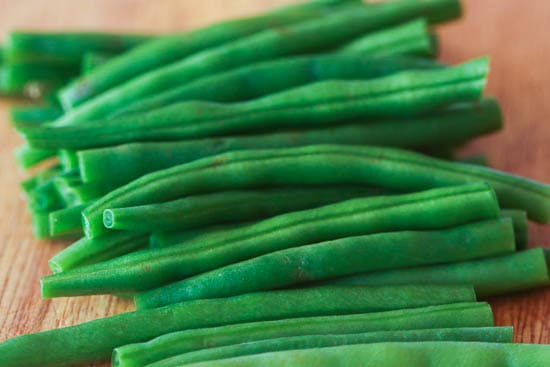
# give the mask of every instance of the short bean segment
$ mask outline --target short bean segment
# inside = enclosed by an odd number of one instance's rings
[[[223,367],[237,366],[241,367],[258,366],[267,367],[284,365],[298,367],[316,366],[320,367],[341,366],[358,366],[373,367],[377,366],[400,367],[405,364],[410,367],[441,366],[467,367],[472,366],[501,367],[546,367],[550,357],[550,347],[546,345],[501,343],[459,342],[439,341],[441,342],[393,342],[351,345],[322,348],[273,352],[219,360],[215,362],[216,366]],[[189,367],[202,367],[211,366],[211,361],[188,364]]]
[[[366,81],[348,80],[323,81],[273,94],[246,102],[227,104],[203,101],[192,101],[177,103],[146,113],[106,120],[98,124],[94,121],[75,125],[22,126],[18,129],[33,148],[79,149],[103,146],[135,141],[178,140],[285,129],[330,126],[343,121],[354,119],[369,121],[384,118],[404,118],[431,112],[452,103],[479,100],[486,81],[487,71],[487,59],[481,58],[458,66],[433,70],[412,70]]]
[[[183,303],[158,309],[132,312],[110,317],[102,318],[78,325],[39,333],[23,335],[6,341],[0,344],[0,363],[3,367],[66,366],[95,361],[109,357],[114,348],[131,343],[143,342],[170,332],[250,322],[276,320],[304,317],[367,313],[377,310],[387,310],[396,305],[403,306],[408,302],[419,305],[416,294],[425,292],[428,304],[436,304],[436,297],[442,303],[449,303],[465,297],[472,299],[474,293],[471,287],[448,288],[447,297],[442,293],[433,298],[435,288],[417,288],[418,292],[414,292],[411,286],[407,299],[399,295],[396,287],[393,300],[383,296],[383,289],[359,287],[320,287],[318,288],[257,293],[230,298],[203,300]],[[479,317],[491,319],[490,309],[487,304],[470,302],[449,304],[446,309],[456,310],[453,316],[460,314],[460,310],[473,312]],[[435,309],[416,311],[425,314]],[[376,293],[380,296],[373,298],[368,297]]]
[[[122,293],[150,289],[229,264],[245,260],[275,251],[339,238],[391,231],[441,229],[477,221],[498,218],[500,213],[493,191],[485,183],[436,189],[412,194],[358,198],[317,208],[284,214],[250,225],[223,232],[216,232],[209,235],[200,236],[176,246],[137,252],[109,261],[42,278],[42,291],[44,297],[105,293]]]
[[[134,298],[137,308],[151,308],[193,299],[224,297],[258,291],[283,288],[310,282],[334,278],[347,274],[368,273],[390,269],[408,268],[421,265],[446,263],[506,254],[515,251],[514,236],[510,219],[474,223],[440,231],[424,231],[388,232],[340,239],[278,251],[226,266],[156,289],[138,295]]]
[[[507,217],[511,218],[513,222],[516,239],[516,245],[518,250],[522,250],[526,249],[528,242],[528,223],[527,214],[524,210],[510,209],[504,209],[501,213],[503,217]]]
[[[548,265],[545,259],[543,248],[535,248],[529,250],[496,257],[449,264],[379,272],[349,277],[333,281],[332,284],[351,285],[384,285],[409,283],[426,284],[473,284],[476,290],[476,294],[480,297],[485,297],[519,291],[549,285],[550,283]]]
[[[304,185],[365,184],[397,191],[416,190],[481,181],[489,183],[494,188],[501,206],[526,210],[529,218],[541,222],[547,222],[550,218],[550,186],[537,182],[484,167],[441,160],[402,150],[377,147],[359,147],[326,145],[284,149],[239,151],[217,155],[148,174],[103,196],[83,212],[86,234],[92,237],[108,231],[103,225],[103,213],[104,209],[142,205],[166,201],[201,193],[259,187],[267,185]]]
[[[386,190],[369,187],[353,186],[336,186],[315,188],[288,187],[272,189],[237,191],[229,191],[189,197],[173,201],[136,207],[110,209],[104,210],[103,221],[105,227],[113,229],[150,231],[185,230],[232,223],[242,223],[294,211],[316,207],[357,197],[363,197],[389,194]]]
[[[212,348],[208,348],[184,354],[146,365],[148,367],[176,367],[199,362],[214,361],[248,355],[300,349],[322,348],[346,345],[392,342],[450,341],[506,343],[511,343],[513,331],[511,328],[463,328],[416,330],[382,332],[327,335],[310,335],[270,339]]]
[[[366,145],[389,146],[417,149],[435,145],[453,146],[476,136],[500,129],[502,125],[502,117],[498,103],[493,99],[488,98],[480,102],[466,103],[454,106],[430,116],[420,117],[406,121],[398,120],[383,120],[366,124],[360,123],[344,124],[327,128],[317,128],[250,135],[209,138],[174,142],[165,142],[133,143],[116,146],[78,151],[77,157],[80,174],[84,182],[104,182],[105,186],[110,188],[125,184],[147,173],[167,168],[209,156],[236,150],[283,148],[320,144]],[[402,134],[394,134],[397,129]]]
[[[271,12],[252,17],[227,21],[215,24],[187,33],[178,33],[157,38],[121,55],[89,74],[81,77],[63,89],[59,94],[59,98],[65,108],[69,110],[105,91],[147,72],[179,60],[199,51],[222,44],[271,27],[285,25],[316,18],[327,14],[341,7],[352,6],[354,1],[337,1],[314,1],[277,9]],[[459,4],[453,6],[458,9]]]
[[[432,21],[447,17],[450,12],[437,12],[455,5],[457,1],[441,0],[431,0],[419,2],[401,1],[384,3],[374,6],[357,4],[334,11],[325,16],[295,24],[284,24],[279,27],[269,28],[251,35],[200,52],[142,75],[109,90],[57,120],[57,124],[72,124],[104,118],[108,113],[122,106],[210,74],[284,56],[318,52],[332,49],[367,32],[405,21],[423,16]]]
[[[490,308],[487,304],[473,303],[471,304],[454,304],[363,314],[298,318],[270,321],[237,324],[211,328],[207,328],[179,331],[163,335],[144,343],[129,344],[115,349],[113,353],[113,366],[120,367],[131,367],[142,366],[185,353],[203,349],[207,346],[213,348],[275,338],[309,335],[351,334],[356,333],[389,331],[400,332],[404,330],[422,330],[436,328],[486,328],[494,325]]]

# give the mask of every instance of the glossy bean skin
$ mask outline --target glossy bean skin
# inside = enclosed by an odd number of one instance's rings
[[[372,312],[376,309],[388,310],[390,306],[384,297],[378,297],[377,303],[365,296],[373,293],[373,288],[357,287],[321,287],[317,288],[258,293],[223,299],[215,299],[181,303],[173,306],[150,310],[131,312],[115,316],[103,318],[70,327],[16,337],[0,344],[0,363],[3,367],[64,366],[96,361],[109,357],[114,348],[131,343],[144,342],[158,336],[177,331],[219,326],[249,322],[276,320],[303,317],[354,314]],[[444,309],[467,309],[485,317],[491,317],[487,304],[469,302],[450,305]],[[473,296],[473,289],[460,288],[469,292],[469,297]],[[457,297],[460,292],[457,288],[454,293]]]
[[[460,104],[430,116],[420,117],[406,121],[396,120],[385,120],[364,124],[344,124],[327,128],[317,128],[261,134],[210,138],[175,142],[167,142],[133,143],[116,146],[78,151],[77,156],[80,173],[84,182],[105,182],[105,186],[112,187],[127,183],[147,173],[213,155],[235,150],[281,148],[319,144],[368,145],[387,146],[414,149],[435,145],[455,145],[476,136],[499,130],[502,125],[502,117],[498,103],[492,99],[486,99],[480,102]],[[402,134],[394,134],[397,129]]]
[[[317,145],[297,148],[241,151],[225,153],[148,174],[107,194],[83,211],[86,234],[92,237],[106,231],[103,225],[103,213],[104,209],[141,205],[172,200],[193,194],[267,186],[293,185],[363,184],[398,191],[410,191],[482,181],[489,183],[494,188],[501,206],[525,210],[529,218],[544,223],[550,219],[550,186],[530,180],[484,167],[441,160],[398,149],[375,147],[360,147],[329,145]]]
[[[346,80],[323,81],[295,88],[245,102],[226,104],[204,101],[192,101],[177,103],[145,113],[106,120],[69,125],[19,126],[18,130],[33,148],[54,148],[79,149],[139,141],[178,140],[285,129],[331,126],[338,122],[355,119],[367,122],[383,118],[404,118],[431,112],[449,104],[479,100],[486,81],[487,71],[487,59],[480,58],[458,66],[432,70],[412,70],[366,81]]]
[[[109,111],[108,118],[112,118],[144,112],[188,100],[201,100],[228,103],[250,100],[298,86],[329,79],[369,79],[388,75],[410,69],[434,69],[444,67],[431,60],[400,56],[388,57],[378,57],[351,52],[347,53],[337,53],[337,54],[298,56],[266,61],[203,77],[189,83],[175,87],[114,110]]]
[[[300,318],[229,325],[220,327],[178,331],[160,336],[144,343],[128,344],[115,349],[113,353],[113,366],[120,367],[131,367],[142,366],[184,353],[202,349],[206,346],[214,348],[223,346],[275,338],[315,334],[328,335],[336,333],[352,333],[411,330],[438,328],[485,327],[493,326],[493,322],[491,310],[488,304],[478,303],[467,303],[465,304],[453,304],[382,312],[378,313]]]
[[[245,224],[233,225],[225,225],[210,227],[205,229],[182,231],[157,232],[153,232],[150,237],[149,244],[149,248],[158,248],[167,247],[181,243],[182,243],[196,237],[214,233],[228,230],[232,230],[236,228],[241,226],[245,226],[252,223],[243,223]]]
[[[298,23],[286,22],[271,29],[263,23],[262,30],[248,36],[207,49],[139,76],[111,89],[89,101],[56,122],[60,124],[71,124],[103,118],[108,111],[176,86],[192,81],[209,74],[227,70],[248,64],[290,55],[313,53],[331,49],[368,32],[408,20],[424,16],[430,21],[445,20],[456,16],[459,6],[458,1],[446,0],[431,0],[419,2],[399,1],[370,6],[357,3],[338,9],[334,9],[325,16]]]
[[[145,248],[148,241],[148,235],[141,232],[116,231],[97,238],[91,239],[84,237],[77,241],[58,253],[48,261],[50,269],[55,273],[61,272],[87,265],[111,259],[135,251]],[[54,226],[50,222],[50,227]]]
[[[242,191],[231,191],[192,196],[174,201],[128,208],[108,209],[104,211],[103,222],[107,228],[123,230],[159,231],[172,230],[186,230],[200,228],[206,228],[213,225],[234,224],[257,220],[289,212],[317,207],[357,197],[363,197],[387,194],[387,191],[375,188],[356,186],[338,186],[315,188],[288,187],[273,189],[252,190]]]
[[[331,12],[341,7],[349,6],[355,1],[314,1],[278,9],[257,16],[226,21],[211,25],[191,32],[179,33],[158,38],[121,55],[89,74],[78,79],[60,91],[59,98],[65,109],[69,110],[106,91],[135,77],[179,60],[197,52],[246,36],[267,28],[285,25],[316,18]]]
[[[442,329],[413,330],[386,332],[345,334],[335,335],[311,335],[263,340],[259,341],[214,348],[208,348],[184,354],[146,365],[148,367],[175,367],[200,362],[210,361],[214,363],[218,360],[256,354],[301,349],[322,348],[346,345],[392,342],[450,341],[504,343],[512,343],[513,329],[509,328],[464,328]]]
[[[547,265],[542,248],[534,248],[528,250],[497,257],[443,265],[430,266],[407,269],[395,270],[355,276],[335,280],[330,284],[353,285],[384,285],[408,283],[431,284],[473,284],[479,297],[486,297],[549,285],[550,281]]]
[[[315,281],[336,278],[345,274],[368,273],[384,270],[406,268],[431,264],[442,264],[493,256],[508,254],[515,250],[514,236],[510,218],[500,220],[474,223],[440,231],[423,231],[389,232],[340,239],[278,251],[229,265],[139,294],[134,298],[137,308],[151,308],[193,299],[225,297],[252,292],[284,288]],[[402,278],[405,283],[410,278]]]
[[[546,345],[500,343],[462,342],[445,341],[441,342],[408,342],[402,343],[396,342],[365,344],[267,353],[215,361],[216,366],[223,367],[237,366],[242,367],[252,366],[257,367],[284,366],[305,367],[313,366],[324,367],[334,366],[347,367],[361,366],[370,367],[386,366],[391,367],[401,367],[405,364],[410,367],[442,366],[468,367],[473,366],[496,367],[542,367],[547,366],[550,355],[550,347]],[[190,367],[202,367],[211,366],[210,362],[200,362],[186,365]]]
[[[446,228],[477,221],[497,218],[500,214],[493,192],[487,184],[474,184],[431,190],[409,194],[354,199],[317,208],[279,215],[248,226],[239,227],[231,231],[218,232],[198,237],[178,245],[165,248],[137,252],[109,261],[42,278],[42,296],[47,297],[141,291],[154,288],[226,265],[283,249],[341,238],[383,232],[406,230],[422,230]]]

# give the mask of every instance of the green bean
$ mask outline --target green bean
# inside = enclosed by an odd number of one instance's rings
[[[543,249],[539,248],[532,249],[498,257],[469,261],[461,263],[396,270],[355,276],[333,281],[332,284],[343,285],[389,285],[406,283],[433,284],[473,284],[476,290],[476,294],[481,297],[485,297],[544,286],[550,284],[547,265]]]
[[[458,161],[463,162],[461,163],[466,163],[484,166],[489,167],[489,164],[487,156],[483,154],[475,154],[458,159]]]
[[[325,126],[351,119],[369,119],[411,116],[429,112],[451,103],[478,100],[485,84],[487,71],[487,59],[482,58],[457,66],[444,69],[407,71],[366,81],[351,81],[339,80],[319,82],[270,95],[250,101],[233,104],[224,104],[202,101],[193,101],[177,103],[142,114],[111,119],[98,124],[94,121],[75,125],[22,126],[18,129],[33,148],[60,148],[77,149],[116,144],[133,141],[156,140],[176,140],[235,134],[296,127]]]
[[[237,225],[233,224],[216,226],[194,230],[178,231],[156,232],[152,233],[149,240],[149,248],[158,248],[167,247],[184,242],[196,237],[217,232],[219,232],[233,229],[251,224],[252,223],[246,223]]]
[[[44,149],[38,149],[30,148],[27,144],[23,144],[14,150],[14,155],[17,163],[21,168],[26,169],[30,168],[54,156],[55,156],[56,150]]]
[[[82,235],[81,216],[81,211],[90,203],[85,203],[57,210],[49,213],[49,233],[51,237],[55,237],[71,235]]]
[[[206,236],[201,236],[176,246],[133,253],[113,260],[42,278],[42,293],[44,297],[105,293],[120,293],[150,289],[229,264],[248,259],[278,250],[340,238],[382,232],[405,230],[440,229],[476,221],[497,218],[499,212],[493,191],[485,183],[430,190],[413,194],[359,198],[304,211],[283,214],[248,226]]]
[[[79,68],[76,66],[68,66],[43,63],[39,61],[17,61],[4,64],[4,87],[8,93],[21,93],[30,98],[35,99],[41,98],[53,92],[73,77],[79,73]]]
[[[171,332],[250,322],[276,320],[303,317],[368,313],[377,310],[388,310],[393,306],[401,306],[406,303],[405,296],[397,295],[391,300],[384,296],[384,290],[364,287],[320,287],[318,288],[264,292],[229,298],[204,300],[182,303],[152,310],[137,311],[99,319],[70,327],[16,337],[0,344],[0,363],[1,367],[65,366],[94,361],[108,357],[114,348],[131,343],[143,342]],[[461,311],[466,311],[470,317],[476,317],[487,322],[491,319],[490,309],[486,303],[457,303],[445,306],[398,312],[392,315],[423,315],[430,319],[434,310],[443,311],[449,318],[448,310],[457,310],[452,314],[459,318]],[[413,303],[420,303],[415,299],[416,293],[425,292],[428,303],[449,303],[454,293],[454,299],[474,297],[472,287],[447,288],[447,297],[438,292],[429,294],[429,288],[425,287],[415,292],[411,287],[406,298]],[[369,297],[377,293],[376,300]],[[386,287],[388,296],[392,292]],[[381,318],[379,314],[371,317]]]
[[[167,106],[174,103],[192,100],[200,100],[220,102],[238,102],[253,99],[295,87],[319,81],[333,79],[370,79],[388,75],[408,69],[431,69],[442,68],[442,65],[430,60],[407,57],[379,57],[362,55],[355,53],[339,53],[335,54],[298,56],[272,60],[250,65],[200,78],[196,80],[170,89],[110,111],[107,117],[111,118],[143,112]]]
[[[454,304],[356,315],[311,317],[249,323],[210,328],[179,331],[160,336],[145,343],[131,344],[116,348],[113,353],[113,367],[127,367],[144,366],[150,363],[191,351],[202,349],[206,346],[213,348],[230,345],[274,338],[316,334],[327,335],[331,334],[391,331],[399,332],[403,330],[441,328],[488,327],[493,325],[492,316],[490,309],[487,304]]]
[[[78,151],[77,156],[81,176],[84,182],[103,182],[110,187],[122,185],[147,173],[177,165],[208,156],[236,150],[279,148],[327,143],[351,145],[360,145],[369,144],[381,146],[391,146],[416,149],[434,144],[452,145],[459,141],[500,129],[502,119],[498,103],[493,99],[486,99],[480,102],[460,104],[433,115],[406,121],[391,121],[385,120],[373,123],[335,126],[328,128],[319,128],[254,135],[219,137],[176,142],[142,143],[134,143],[117,146]]]
[[[405,365],[409,367],[442,366],[467,367],[473,366],[496,367],[542,367],[547,366],[550,355],[550,347],[546,345],[501,343],[463,342],[394,342],[363,344],[275,352],[218,360],[214,364],[219,367],[230,367],[234,366],[245,367],[253,366],[258,367],[284,366],[303,367],[315,366],[319,367],[334,366],[349,367],[356,366],[373,367],[377,366],[394,367],[401,367]],[[188,367],[201,367],[212,366],[211,361],[188,364]]]
[[[383,270],[405,268],[422,265],[454,262],[506,254],[515,250],[511,219],[505,219],[474,223],[440,231],[413,231],[391,232],[345,238],[278,251],[226,266],[137,295],[134,300],[138,308],[151,308],[193,299],[226,297],[251,292],[282,288],[309,282],[334,278],[348,274],[369,273]]]
[[[25,180],[20,183],[20,187],[25,191],[25,193],[29,194],[38,186],[58,175],[62,172],[62,168],[58,164],[53,166],[49,167],[42,171]]]
[[[431,57],[435,56],[435,49],[429,34],[427,22],[423,19],[416,19],[402,24],[377,31],[355,40],[342,47],[339,51],[346,52],[369,53],[386,56],[393,55],[413,55],[425,57]]]
[[[109,61],[117,55],[112,53],[98,52],[86,52],[83,56],[81,66],[81,74],[84,75],[89,74],[93,70]]]
[[[129,86],[137,80],[149,80],[167,71],[178,69],[182,65],[196,64],[199,59],[210,62],[208,70],[204,70],[203,75],[218,70],[226,70],[230,67],[294,52],[331,46],[370,30],[378,29],[424,15],[430,22],[440,22],[460,16],[460,3],[455,0],[432,0],[420,2],[399,1],[373,6],[365,6],[352,1],[319,1],[286,8],[260,16],[220,23],[185,34],[178,34],[149,43],[109,63],[60,92],[60,98],[64,106],[75,106],[111,88],[109,92],[101,94],[105,96],[117,88],[112,88],[130,79],[124,86]],[[156,80],[154,88],[166,88],[167,80]],[[223,63],[217,65],[216,60],[223,55]],[[354,10],[347,13],[341,9]],[[342,19],[336,14],[342,14]]]
[[[37,123],[48,122],[54,120],[62,115],[62,111],[59,107],[52,105],[38,105],[36,106],[33,105],[29,106],[19,106],[11,107],[9,111],[10,117],[15,124],[20,123]]]
[[[57,153],[59,161],[64,170],[68,171],[71,170],[80,170],[77,155],[75,151],[65,150],[58,150]]]
[[[31,210],[46,211],[44,212],[51,211],[63,208],[65,204],[54,182],[55,178],[52,178],[37,186],[28,194],[28,204]]]
[[[484,167],[445,161],[402,150],[376,147],[360,147],[328,145],[320,145],[297,148],[238,151],[217,155],[148,174],[107,194],[86,209],[83,213],[85,232],[88,236],[94,236],[107,230],[103,225],[102,217],[104,209],[141,205],[170,200],[200,193],[278,185],[306,185],[365,184],[397,191],[411,191],[444,186],[483,181],[489,183],[496,191],[500,204],[505,207],[526,210],[529,218],[543,223],[550,219],[550,186],[530,180]]]
[[[89,32],[66,32],[62,33],[46,32],[13,31],[8,33],[6,40],[5,47],[6,58],[11,62],[16,61],[26,61],[30,60],[45,63],[75,66],[79,66],[84,53],[91,51],[106,52],[120,52],[128,50],[148,40],[152,39],[152,36],[147,35],[129,34],[120,34]]]
[[[270,352],[294,350],[299,349],[323,348],[336,346],[388,342],[448,341],[486,342],[495,343],[512,343],[513,330],[510,326],[503,328],[461,328],[416,330],[344,334],[322,335],[309,335],[270,339],[220,347],[207,348],[187,353],[146,365],[149,367],[176,367],[198,362],[211,361]]]
[[[103,216],[103,222],[106,228],[117,229],[150,231],[163,230],[186,230],[220,224],[241,223],[277,215],[283,213],[317,207],[357,197],[374,196],[388,193],[387,191],[369,187],[337,186],[314,188],[288,187],[283,188],[240,191],[231,191],[193,196],[173,201],[134,207],[111,209],[105,209]]]
[[[62,199],[66,207],[67,206],[74,206],[88,202],[92,202],[103,195],[107,192],[103,186],[99,186],[93,183],[84,184],[80,182],[80,177],[76,176],[76,177],[67,178],[61,177],[54,179],[54,184]]]
[[[516,248],[521,251],[527,247],[528,239],[528,221],[526,212],[522,210],[505,209],[501,211],[502,216],[511,218],[513,222],[516,241]]]
[[[49,226],[50,228],[49,219],[49,212],[44,210],[31,210],[31,218],[33,234],[35,238],[40,239],[50,238],[49,231]]]
[[[48,261],[50,269],[55,273],[63,272],[68,270],[77,268],[82,266],[108,260],[144,248],[148,241],[147,234],[140,232],[117,231],[94,239],[82,238],[69,246],[57,254]],[[54,225],[50,224],[50,227]]]

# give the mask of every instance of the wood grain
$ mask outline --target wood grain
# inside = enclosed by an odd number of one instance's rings
[[[550,182],[550,171],[546,160],[549,155],[550,127],[546,121],[550,113],[550,74],[547,69],[550,59],[547,20],[550,15],[550,2],[546,0],[532,0],[528,2],[517,0],[465,1],[466,12],[463,20],[441,27],[442,60],[453,64],[479,55],[490,55],[492,69],[487,93],[496,96],[501,101],[506,119],[506,129],[502,132],[476,141],[465,149],[466,153],[485,152],[494,167],[540,180]],[[12,158],[12,149],[21,142],[4,116],[10,101],[1,101],[2,115],[0,125],[0,214],[0,341],[16,335],[69,325],[130,310],[134,307],[129,302],[109,297],[85,297],[74,299],[58,299],[46,301],[40,299],[39,278],[48,273],[47,260],[63,247],[64,243],[34,240],[32,236],[29,216],[17,184],[28,174],[17,169]],[[272,0],[233,0],[229,2],[221,0],[165,0],[161,2],[142,0],[0,0],[0,34],[14,28],[60,30],[76,29],[161,32],[187,29],[225,18],[257,12],[271,5],[292,2]],[[550,289],[544,289],[491,300],[497,324],[515,326],[517,342],[550,343]],[[549,246],[550,228],[531,225],[530,244]]]

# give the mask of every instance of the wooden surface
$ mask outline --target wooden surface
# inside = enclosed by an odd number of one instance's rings
[[[547,120],[550,115],[550,43],[548,39],[548,19],[550,15],[550,1],[546,0],[473,0],[465,2],[465,19],[440,27],[442,46],[442,60],[453,64],[478,55],[490,55],[492,69],[487,93],[498,97],[502,104],[506,119],[504,132],[480,139],[467,148],[467,152],[485,152],[494,167],[540,180],[550,182],[550,170],[548,166],[550,127]],[[133,309],[127,301],[106,297],[84,297],[76,299],[58,299],[46,301],[40,299],[39,278],[48,273],[47,260],[62,248],[65,244],[34,240],[31,233],[30,219],[17,184],[27,175],[17,169],[12,158],[12,149],[21,142],[4,117],[8,102],[1,101],[0,125],[0,341],[16,335],[69,325]],[[167,31],[191,28],[220,19],[256,12],[270,5],[291,2],[271,0],[201,0],[167,0],[159,1],[137,0],[0,0],[0,33],[16,28],[60,30],[76,29],[134,31]],[[517,342],[550,343],[550,288],[491,300],[497,325],[514,325]],[[530,243],[550,247],[550,228],[532,225],[530,235]]]

